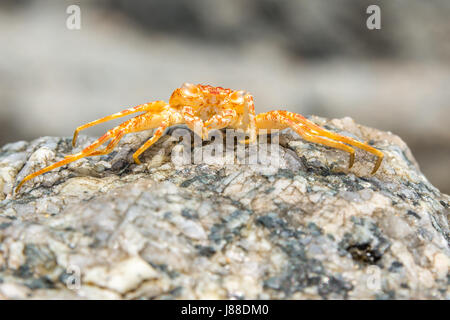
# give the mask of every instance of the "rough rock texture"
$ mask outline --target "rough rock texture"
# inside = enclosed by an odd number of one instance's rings
[[[433,187],[421,173],[406,144],[398,136],[358,125],[348,118],[330,121],[314,117],[315,122],[332,130],[370,142],[385,153],[385,160],[375,176],[368,175],[374,164],[373,156],[358,150],[355,166],[347,173],[348,156],[343,152],[303,141],[289,129],[280,133],[280,153],[262,157],[257,164],[215,164],[204,163],[180,165],[171,161],[171,154],[183,148],[182,144],[169,133],[142,156],[143,165],[132,164],[131,154],[152,134],[148,132],[126,136],[114,152],[106,156],[86,158],[46,174],[26,184],[18,196],[10,193],[18,179],[89,144],[94,139],[82,136],[76,150],[72,150],[69,138],[44,137],[33,141],[9,144],[0,149],[0,298],[163,298],[326,299],[449,299],[450,259],[449,213],[450,197]],[[278,167],[263,161],[279,159]],[[204,142],[202,148],[208,148],[212,143]]]

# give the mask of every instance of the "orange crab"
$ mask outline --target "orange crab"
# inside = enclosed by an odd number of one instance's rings
[[[111,120],[139,112],[143,113],[110,130],[100,138],[77,154],[67,156],[62,160],[27,176],[20,182],[15,190],[17,193],[25,182],[51,170],[85,157],[103,155],[110,153],[125,134],[157,128],[152,137],[147,141],[133,154],[133,160],[140,165],[139,156],[162,136],[165,129],[176,124],[185,124],[203,139],[208,137],[209,130],[225,128],[241,129],[250,137],[243,143],[253,143],[262,128],[266,132],[277,129],[291,128],[307,141],[321,144],[348,152],[350,156],[349,163],[349,168],[353,167],[355,150],[347,144],[360,148],[379,157],[371,174],[376,172],[380,166],[383,158],[382,152],[366,144],[351,138],[327,131],[298,114],[286,111],[272,111],[256,115],[252,95],[247,92],[206,85],[196,85],[185,83],[182,87],[175,90],[172,94],[168,103],[161,101],[157,101],[144,104],[113,114],[78,127],[75,131],[73,138],[74,147],[79,132],[84,129]],[[102,149],[97,149],[109,139],[110,143]]]

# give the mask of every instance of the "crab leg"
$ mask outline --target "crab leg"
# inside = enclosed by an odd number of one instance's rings
[[[132,108],[128,109],[122,111],[93,121],[78,127],[75,131],[73,137],[72,144],[74,148],[76,143],[77,137],[80,131],[98,124],[105,122],[122,117],[138,112],[144,112],[149,111],[153,109],[158,109],[168,104],[163,101],[157,101],[153,102],[139,105]]]
[[[256,117],[254,104],[252,95],[248,94],[245,97],[245,102],[246,106],[244,110],[244,116],[247,117],[246,121],[248,121],[249,128],[248,128],[250,132],[249,133],[250,137],[249,138],[239,142],[241,143],[248,144],[253,143],[255,140],[256,142],[257,132]]]
[[[287,117],[306,126],[312,130],[324,136],[334,140],[341,141],[364,150],[377,156],[377,161],[371,174],[376,173],[382,162],[384,155],[382,152],[366,144],[349,137],[337,134],[326,130],[320,127],[311,121],[300,115],[295,113],[289,112],[285,112]]]
[[[169,126],[169,122],[165,121],[163,122],[162,122],[160,128],[159,126],[155,132],[154,132],[152,137],[148,140],[133,154],[133,158],[136,164],[141,164],[141,162],[138,157],[147,149],[156,142],[158,141],[163,134],[165,129]]]
[[[302,136],[302,138],[308,141],[321,144],[338,149],[345,151],[349,153],[349,164],[348,168],[350,169],[353,166],[355,157],[355,153],[354,149],[340,142],[335,141],[308,133],[302,128],[300,126],[296,125],[292,127],[294,128],[294,130]]]
[[[117,145],[118,144],[125,133],[122,131],[120,131],[115,138],[113,138],[107,146],[107,147],[102,150],[98,150],[88,155],[90,156],[97,156],[109,154]]]
[[[341,142],[341,141],[357,147],[376,155],[378,159],[371,174],[374,174],[380,166],[383,158],[383,153],[380,151],[354,139],[334,133],[328,131],[320,127],[298,114],[285,111],[273,111],[257,115],[256,120],[258,129],[283,129],[287,127],[290,127],[305,139],[308,141],[322,144],[342,150],[350,153],[349,168],[353,167],[354,159],[354,149]],[[320,137],[321,135],[325,137]]]
[[[19,184],[14,191],[17,193],[25,182],[54,169],[88,156],[95,152],[95,150],[100,146],[106,141],[111,138],[117,136],[117,128],[114,128],[101,137],[100,138],[77,154],[67,156],[62,160],[44,168],[25,177]]]
[[[167,114],[163,112],[154,113],[150,111],[146,113],[133,118],[110,130],[100,138],[77,154],[67,156],[62,160],[25,177],[16,188],[15,191],[17,193],[25,182],[49,171],[85,157],[101,155],[109,153],[118,143],[123,136],[128,133],[141,131],[157,127],[166,126],[168,122],[171,125],[178,123],[182,117],[175,115],[171,117]],[[112,139],[106,148],[100,150],[96,150],[109,139]],[[154,143],[161,135],[159,128],[155,134],[155,138],[152,143]],[[138,155],[144,151],[145,149],[141,147],[138,151],[142,151]],[[141,163],[136,161],[137,157],[134,157],[136,162]]]
[[[332,140],[319,136],[315,133],[309,128],[305,126],[298,124],[287,116],[284,112],[280,111],[273,111],[271,112],[264,113],[256,116],[256,122],[258,129],[284,129],[288,127],[292,128],[296,132],[304,139],[308,141],[321,144],[338,149],[345,151],[349,153],[349,168],[353,167],[354,161],[354,149],[340,142]]]

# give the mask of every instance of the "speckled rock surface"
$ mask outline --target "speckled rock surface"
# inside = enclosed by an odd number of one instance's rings
[[[280,154],[269,154],[267,158],[278,157],[278,166],[267,164],[262,157],[260,164],[178,164],[171,161],[173,151],[182,148],[181,143],[168,133],[142,156],[143,165],[132,163],[131,154],[152,134],[148,132],[126,136],[114,152],[106,156],[86,158],[50,172],[26,184],[19,195],[13,196],[11,192],[18,179],[87,145],[95,139],[82,136],[76,149],[72,151],[70,139],[48,137],[5,145],[0,152],[0,298],[127,299],[140,298],[163,299],[231,299],[449,299],[450,259],[449,214],[450,197],[433,187],[422,174],[405,143],[396,135],[357,125],[349,118],[330,120],[314,117],[315,122],[332,130],[370,142],[385,153],[385,160],[375,176],[368,175],[374,164],[373,157],[358,150],[354,169],[346,170],[348,158],[344,152],[305,142],[288,129],[279,134]],[[207,141],[201,148],[208,148]]]

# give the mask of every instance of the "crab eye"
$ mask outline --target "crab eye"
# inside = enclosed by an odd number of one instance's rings
[[[232,103],[241,104],[245,101],[244,100],[245,92],[241,90],[239,91],[235,91],[230,95],[230,99]]]
[[[194,96],[199,94],[199,89],[196,85],[189,83],[184,83],[181,89],[182,89],[183,94],[184,94],[188,96]]]

